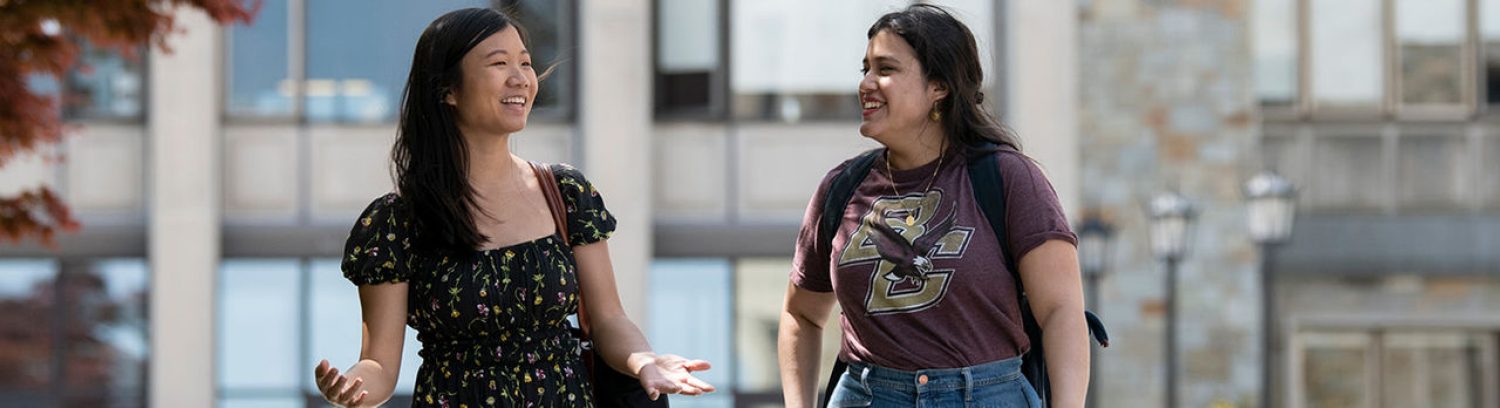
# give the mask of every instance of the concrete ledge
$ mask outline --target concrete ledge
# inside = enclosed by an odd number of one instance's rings
[[[1314,275],[1376,275],[1399,274],[1440,275],[1500,275],[1500,215],[1416,215],[1396,216],[1374,215],[1299,215],[1291,241],[1275,250],[1270,269],[1279,274]]]

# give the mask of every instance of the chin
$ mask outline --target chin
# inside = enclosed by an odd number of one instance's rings
[[[523,118],[519,120],[506,121],[500,124],[500,129],[505,133],[515,133],[524,130],[527,124],[527,120]]]

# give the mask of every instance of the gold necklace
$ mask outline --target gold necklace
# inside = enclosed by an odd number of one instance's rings
[[[891,190],[899,200],[902,195],[897,188],[894,179],[895,177],[890,164],[889,148],[885,154],[885,165],[887,168],[888,180]],[[936,175],[941,168],[945,154],[945,149],[940,150],[940,156],[937,165],[932,173],[929,177],[926,188],[920,191],[926,192],[930,190],[935,180]],[[914,217],[909,211],[904,221],[907,226],[912,226],[916,223]]]

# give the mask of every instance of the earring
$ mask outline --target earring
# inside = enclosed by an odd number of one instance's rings
[[[939,111],[935,110],[934,110],[930,112],[929,117],[933,122],[937,122],[941,120],[942,115]]]

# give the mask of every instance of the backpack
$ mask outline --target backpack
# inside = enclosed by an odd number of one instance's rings
[[[1006,237],[1006,206],[1003,182],[995,153],[986,153],[978,157],[971,158],[967,165],[972,191],[1001,246],[1005,264],[1014,279],[1025,332],[1032,346],[1023,359],[1021,372],[1038,394],[1044,407],[1050,407],[1050,385],[1048,381],[1041,329],[1029,305],[1016,262]],[[884,149],[872,149],[855,158],[838,174],[831,179],[819,220],[819,242],[830,247],[844,212],[856,189],[867,176],[876,158],[883,153]],[[1106,348],[1109,343],[1108,336],[1101,320],[1093,312],[1085,311],[1086,321],[1093,339]],[[847,363],[837,358],[819,406],[826,407],[839,378],[847,368]],[[982,151],[996,151],[997,145],[983,146]]]

